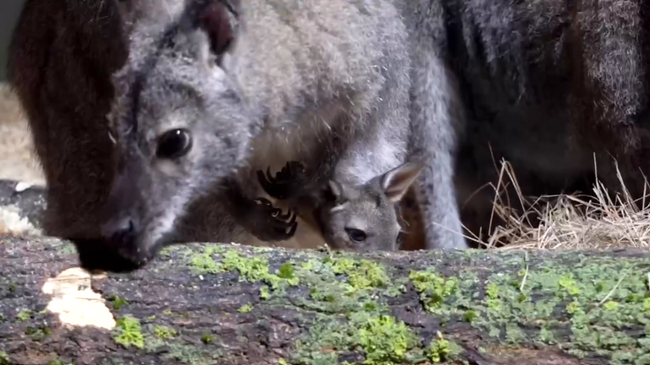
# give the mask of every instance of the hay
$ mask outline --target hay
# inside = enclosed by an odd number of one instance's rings
[[[639,200],[633,200],[617,167],[617,177],[624,190],[612,198],[603,184],[598,179],[590,194],[576,195],[566,194],[535,197],[525,197],[521,191],[511,164],[502,160],[497,186],[491,185],[495,192],[493,204],[493,215],[503,220],[505,224],[496,226],[486,241],[482,242],[475,237],[466,237],[488,248],[507,249],[533,248],[540,249],[604,249],[620,247],[650,248],[650,201],[646,194]],[[505,192],[505,188],[511,183],[517,193],[515,204],[509,204],[510,199]],[[539,224],[535,224],[535,219],[530,217],[537,217]],[[649,190],[646,182],[645,192]]]

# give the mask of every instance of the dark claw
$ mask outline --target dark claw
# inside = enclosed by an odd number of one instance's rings
[[[283,200],[302,187],[300,180],[302,179],[305,169],[301,162],[294,161],[289,161],[274,176],[271,174],[270,167],[267,167],[266,172],[259,170],[257,172],[258,181],[266,193],[277,199]]]
[[[270,167],[267,167],[266,176],[267,180],[271,183],[277,183],[277,176],[275,179],[272,175],[270,171]]]
[[[299,223],[295,222],[295,218],[294,221],[294,222],[290,230],[287,234],[287,237],[290,238],[294,235],[297,229],[298,224]]]
[[[278,218],[284,220],[286,220],[291,217],[292,213],[291,209],[290,211],[289,209],[286,215],[281,215],[276,218]]]
[[[279,218],[275,221],[276,226],[278,227],[282,227],[285,229],[290,227],[296,221],[297,217],[298,216],[291,211],[290,211],[286,214],[288,215],[283,215],[275,218]],[[291,218],[291,219],[287,221],[287,218]]]
[[[259,182],[265,192],[271,196],[280,199],[283,195],[282,188],[281,186],[277,186],[275,182],[271,176],[267,177],[263,171],[259,170],[257,172]]]

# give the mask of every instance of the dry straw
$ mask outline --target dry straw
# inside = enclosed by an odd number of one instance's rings
[[[633,200],[616,164],[617,177],[624,190],[612,195],[598,179],[590,194],[578,195],[565,194],[543,196],[535,198],[525,197],[522,193],[511,164],[506,161],[501,161],[497,186],[489,185],[495,192],[491,218],[498,217],[504,221],[503,225],[496,226],[486,241],[481,242],[477,237],[466,237],[488,248],[511,249],[517,248],[560,249],[602,249],[620,247],[630,247],[643,248],[650,247],[650,223],[649,208],[650,199],[647,199],[648,184],[646,179],[643,196],[639,199]],[[511,185],[516,194],[514,205],[506,190]]]

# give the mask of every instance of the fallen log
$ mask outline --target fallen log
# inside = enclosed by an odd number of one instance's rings
[[[92,277],[76,268],[76,254],[71,243],[46,237],[9,237],[0,239],[0,364],[362,364],[452,363],[456,364],[646,364],[650,362],[650,296],[648,288],[650,253],[636,250],[592,251],[495,251],[481,250],[461,252],[420,251],[361,255],[326,251],[259,248],[222,244],[196,244],[168,247],[147,268],[128,274],[98,274]]]

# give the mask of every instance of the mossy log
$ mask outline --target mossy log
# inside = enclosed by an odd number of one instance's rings
[[[213,244],[180,245],[166,248],[147,268],[128,274],[98,274],[92,277],[75,268],[78,259],[71,243],[45,237],[0,237],[0,364],[324,364],[382,364],[433,363],[474,364],[650,364],[650,297],[648,287],[650,252],[629,250],[599,252],[573,251],[421,251],[359,255],[321,250],[302,251]]]

